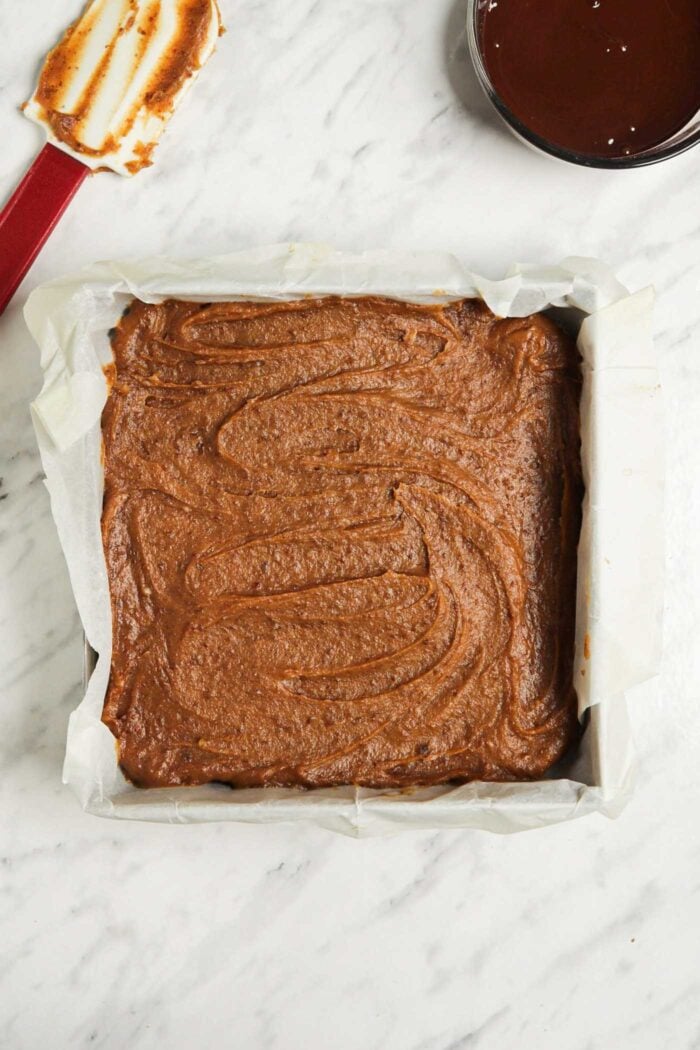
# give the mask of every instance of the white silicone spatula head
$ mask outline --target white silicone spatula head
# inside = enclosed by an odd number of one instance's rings
[[[108,168],[124,175],[132,174],[151,163],[151,154],[174,109],[213,50],[222,26],[216,0],[92,0],[45,60],[35,92],[25,106],[25,114],[46,129],[49,140],[93,169]]]
[[[0,314],[5,308],[47,238],[90,169],[109,169],[128,176],[151,163],[151,154],[170,116],[213,50],[222,29],[216,0],[92,0],[45,60],[34,95],[24,107],[27,115],[45,128],[49,139],[0,213]]]

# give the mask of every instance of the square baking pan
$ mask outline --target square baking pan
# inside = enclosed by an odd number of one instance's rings
[[[629,294],[603,265],[591,259],[570,259],[556,267],[517,266],[503,281],[488,281],[468,271],[452,255],[375,252],[350,254],[315,245],[280,245],[218,258],[178,263],[162,259],[102,264],[37,289],[29,298],[24,316],[42,352],[44,386],[32,409],[54,515],[86,635],[85,697],[70,719],[64,776],[88,812],[110,817],[172,822],[301,820],[352,835],[390,833],[405,828],[477,827],[497,831],[513,831],[571,819],[594,810],[616,816],[630,796],[634,763],[627,704],[630,691],[656,673],[661,652],[663,467],[661,402],[651,336],[652,290]],[[116,742],[100,718],[109,672],[111,641],[109,596],[100,529],[102,478],[100,414],[107,394],[103,366],[112,360],[107,335],[131,297],[153,302],[173,297],[203,302],[237,300],[278,301],[323,295],[382,295],[425,304],[478,296],[499,316],[523,316],[542,310],[576,333],[582,358],[582,455],[586,492],[579,550],[575,674],[583,732],[579,746],[540,781],[454,785],[399,790],[347,787],[305,790],[286,788],[233,789],[216,783],[199,787],[138,789],[127,782],[118,768]]]

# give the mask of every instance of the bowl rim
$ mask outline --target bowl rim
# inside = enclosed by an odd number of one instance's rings
[[[683,135],[683,129],[675,134],[666,144],[661,144],[638,154],[620,157],[604,157],[594,154],[581,153],[558,145],[534,132],[516,116],[503,100],[495,88],[486,68],[479,39],[478,16],[487,0],[468,0],[467,21],[467,37],[471,59],[481,87],[487,97],[501,117],[515,135],[537,150],[562,161],[584,167],[608,170],[629,170],[652,165],[682,154],[700,143],[700,121],[692,133]]]

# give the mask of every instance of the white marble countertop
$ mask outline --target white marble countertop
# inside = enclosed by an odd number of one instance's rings
[[[0,323],[0,574],[0,652],[2,805],[0,1045],[7,1050],[234,1046],[249,1050],[502,1050],[689,1050],[700,1047],[698,927],[700,923],[700,613],[700,451],[700,152],[640,172],[604,173],[561,166],[527,151],[497,123],[477,88],[464,48],[464,0],[254,0],[247,4],[222,1],[229,32],[157,152],[157,165],[129,181],[103,174],[87,181]],[[27,407],[40,382],[36,352],[22,324],[21,305],[34,284],[96,259],[141,254],[206,255],[279,240],[326,240],[343,247],[447,248],[488,276],[500,276],[513,261],[555,261],[569,254],[595,254],[612,263],[631,288],[653,281],[658,289],[657,342],[668,413],[668,580],[665,653],[661,678],[633,697],[633,718],[640,757],[640,784],[633,802],[615,823],[599,817],[502,839],[475,832],[409,833],[395,839],[355,841],[300,827],[173,827],[109,822],[86,816],[59,780],[66,722],[80,695],[81,632],[44,489]],[[41,58],[81,1],[1,5],[0,192],[5,197],[41,144],[39,133],[15,109],[28,96]]]

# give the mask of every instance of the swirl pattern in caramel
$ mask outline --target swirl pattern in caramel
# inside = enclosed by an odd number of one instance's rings
[[[312,299],[280,303],[134,303],[113,333],[114,371],[103,423],[105,454],[104,540],[113,609],[113,658],[103,718],[118,739],[121,766],[134,783],[147,786],[225,782],[235,786],[357,784],[378,787],[537,777],[558,760],[577,733],[572,676],[576,562],[581,493],[578,424],[578,357],[573,341],[542,316],[500,321],[476,300],[427,306],[369,297]]]

